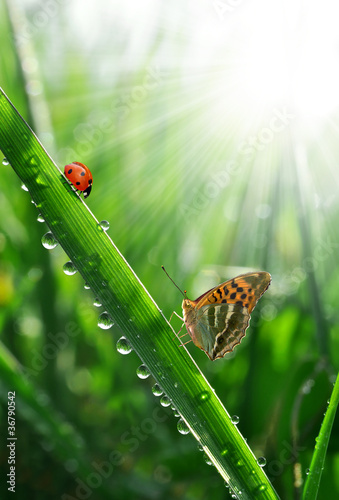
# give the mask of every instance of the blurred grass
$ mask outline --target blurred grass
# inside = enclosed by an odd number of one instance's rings
[[[300,461],[304,481],[339,362],[338,301],[338,268],[337,145],[336,114],[318,124],[315,133],[294,124],[274,137],[272,142],[248,156],[237,153],[240,143],[266,126],[273,109],[269,109],[250,120],[237,103],[232,82],[214,91],[221,73],[215,69],[216,60],[231,79],[232,66],[222,46],[216,48],[202,70],[196,65],[183,11],[162,6],[155,21],[134,26],[127,18],[106,17],[113,26],[74,37],[75,7],[61,7],[28,39],[34,51],[24,65],[26,79],[41,82],[41,93],[27,92],[4,4],[0,1],[1,75],[2,87],[30,121],[36,98],[45,100],[53,128],[37,132],[48,149],[54,147],[60,168],[69,160],[84,161],[94,173],[94,186],[88,205],[100,218],[110,220],[109,233],[168,318],[174,308],[180,313],[181,296],[159,269],[163,263],[176,281],[193,298],[237,270],[261,268],[273,274],[273,284],[263,301],[260,316],[253,317],[247,337],[230,358],[212,364],[194,345],[187,346],[228,410],[241,418],[238,426],[257,456],[264,455],[267,461],[265,470],[282,498],[293,498],[293,459]],[[67,257],[59,248],[47,253],[38,241],[48,228],[35,222],[37,214],[10,168],[1,165],[0,218],[0,320],[3,344],[23,366],[30,368],[35,354],[41,352],[50,332],[62,331],[70,320],[78,324],[82,332],[34,378],[35,385],[85,440],[90,459],[105,461],[112,450],[120,450],[125,460],[104,483],[119,498],[225,498],[226,492],[217,473],[206,465],[193,439],[179,435],[172,415],[141,441],[133,452],[121,436],[140,426],[159,405],[151,393],[152,380],[141,381],[134,375],[139,362],[134,353],[123,357],[113,350],[119,331],[107,336],[96,327],[97,309],[92,306],[94,298],[78,276],[66,277],[61,270]],[[21,410],[16,415],[22,446],[16,474],[21,488],[38,498],[59,498],[65,492],[75,495],[72,455],[64,463]],[[318,498],[328,499],[339,492],[338,423],[335,419]],[[325,362],[319,349],[312,291],[316,291],[328,337]],[[150,66],[160,68],[161,81],[136,101],[131,92],[142,85]],[[306,148],[307,162],[298,167],[291,135],[296,132]],[[216,171],[228,171],[228,182],[214,190],[206,188]],[[33,2],[23,12],[31,24],[42,8]],[[307,247],[300,231],[300,202],[309,233]],[[1,470],[7,473],[6,452],[1,448]],[[206,40],[199,45],[197,54],[203,51]],[[101,26],[96,16],[91,22]],[[131,104],[123,109],[121,101]]]

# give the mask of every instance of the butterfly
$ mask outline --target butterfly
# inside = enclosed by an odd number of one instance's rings
[[[211,360],[223,358],[225,354],[232,351],[241,341],[244,336],[250,320],[250,315],[260,298],[270,285],[272,276],[267,272],[252,272],[235,277],[228,281],[224,282],[209,290],[193,301],[187,298],[186,293],[182,304],[183,318],[187,331],[195,345],[205,352]]]

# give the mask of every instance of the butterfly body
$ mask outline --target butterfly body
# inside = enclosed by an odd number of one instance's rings
[[[223,283],[211,289],[193,301],[187,298],[182,302],[183,316],[187,331],[195,345],[204,351],[211,360],[222,358],[227,352],[231,352],[241,341],[244,336],[250,320],[250,315],[257,302],[270,285],[271,277],[268,272],[257,272],[244,274]]]

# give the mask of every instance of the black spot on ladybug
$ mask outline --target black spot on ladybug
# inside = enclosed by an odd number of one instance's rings
[[[84,176],[85,176],[85,172],[83,172],[79,175]]]
[[[80,185],[80,182],[78,181],[77,180],[76,185]]]
[[[73,173],[72,172],[72,169],[70,169],[66,172],[69,174]]]

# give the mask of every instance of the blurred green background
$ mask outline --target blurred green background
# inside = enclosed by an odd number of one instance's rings
[[[294,498],[294,486],[305,480],[315,442],[339,364],[338,305],[339,293],[338,164],[339,93],[337,7],[333,0],[322,3],[294,1],[146,1],[99,0],[86,4],[79,1],[52,0],[0,1],[0,84],[60,167],[73,160],[87,164],[95,178],[88,204],[97,219],[110,221],[108,233],[168,318],[173,310],[180,313],[181,295],[160,269],[161,263],[192,300],[217,283],[256,268],[272,273],[272,285],[253,314],[248,334],[233,354],[213,363],[191,343],[187,346],[230,414],[240,417],[238,426],[256,455],[266,457],[265,470],[282,499]],[[93,305],[95,299],[78,275],[66,276],[61,268],[68,259],[60,246],[49,252],[40,245],[47,226],[37,221],[38,213],[10,166],[1,165],[0,208],[0,354],[1,436],[7,436],[7,392],[16,390],[16,498],[222,499],[231,497],[216,470],[206,465],[193,437],[179,435],[172,410],[161,407],[151,390],[154,380],[140,380],[135,374],[140,362],[135,352],[123,357],[114,347],[122,332],[114,328],[100,331],[96,321],[102,309]],[[334,424],[318,499],[336,498],[339,494],[339,419]],[[8,449],[2,444],[0,454],[2,499],[7,496]],[[174,319],[173,325],[178,331],[181,321]]]

